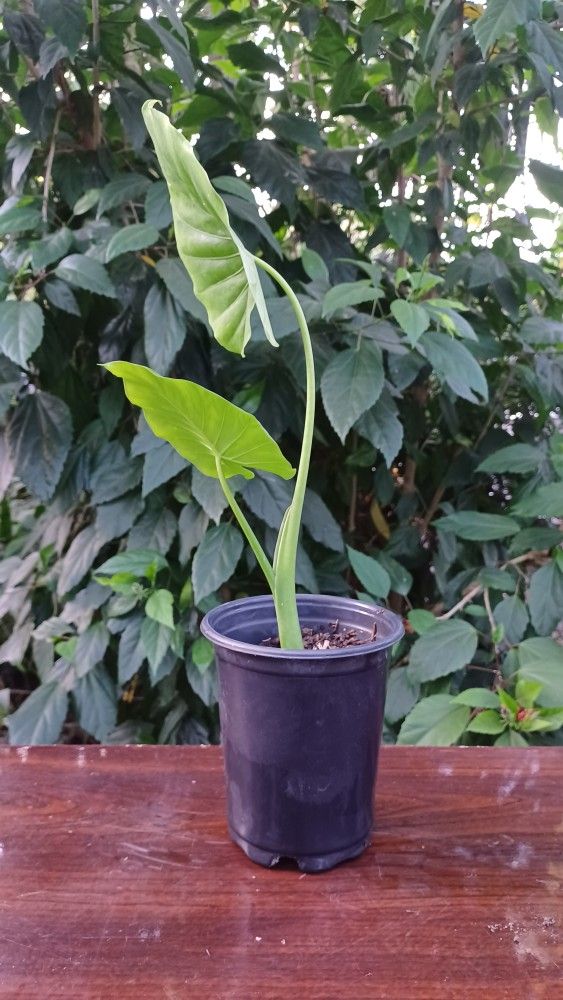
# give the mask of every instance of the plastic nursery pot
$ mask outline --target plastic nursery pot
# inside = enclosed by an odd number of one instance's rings
[[[212,609],[202,621],[201,631],[214,644],[219,678],[219,703],[226,772],[229,828],[232,838],[254,862],[271,867],[283,858],[294,859],[303,872],[323,871],[360,854],[368,844],[373,825],[373,797],[382,725],[390,647],[404,634],[401,619],[389,610],[341,597],[299,595],[298,606],[301,625],[325,629],[333,622],[356,629],[359,637],[371,637],[377,628],[376,639],[357,646],[325,650],[283,650],[260,645],[265,638],[278,634],[272,597],[267,596],[240,599]]]

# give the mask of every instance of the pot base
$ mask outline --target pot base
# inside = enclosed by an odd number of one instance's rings
[[[254,863],[270,868],[275,866],[282,860],[294,861],[302,873],[316,873],[326,871],[341,863],[352,859],[360,855],[368,845],[370,841],[369,835],[349,847],[330,853],[319,855],[306,855],[299,857],[283,853],[276,853],[262,849],[251,843],[241,836],[229,825],[229,832],[232,839]]]

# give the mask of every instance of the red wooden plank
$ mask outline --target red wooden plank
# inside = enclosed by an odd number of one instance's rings
[[[372,845],[362,857],[325,874],[304,876],[291,867],[269,871],[255,866],[227,839],[220,751],[216,748],[96,747],[0,749],[0,997],[34,1000],[85,998],[226,1000],[380,998],[387,1000],[563,998],[562,878],[563,874],[562,750],[383,748],[377,794],[377,826]]]

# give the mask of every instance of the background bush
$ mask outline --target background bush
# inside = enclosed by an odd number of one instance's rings
[[[272,352],[258,329],[244,361],[217,349],[176,253],[168,197],[139,112],[144,99],[156,97],[185,133],[227,203],[233,226],[246,244],[280,268],[300,294],[314,337],[319,386],[317,431],[298,573],[302,590],[374,596],[408,617],[407,635],[396,652],[386,712],[388,740],[424,743],[562,741],[563,649],[553,636],[563,613],[563,563],[560,526],[563,509],[563,442],[558,413],[563,387],[559,229],[549,251],[533,236],[533,219],[551,218],[563,200],[563,171],[525,156],[529,124],[555,138],[563,100],[562,7],[556,3],[391,2],[203,3],[29,0],[6,5],[0,43],[2,178],[5,199],[0,209],[1,597],[0,701],[11,742],[73,740],[199,742],[218,738],[213,652],[197,631],[200,614],[219,600],[264,590],[263,580],[217,488],[154,436],[97,363],[124,357],[208,386],[255,413],[295,461],[303,415],[304,367],[293,314],[281,299],[270,309],[280,349]],[[259,476],[237,487],[250,520],[269,549],[288,496],[287,483]],[[503,199],[522,174],[531,175],[551,207],[529,186],[517,212]]]

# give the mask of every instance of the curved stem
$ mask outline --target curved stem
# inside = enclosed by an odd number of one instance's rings
[[[238,504],[223,472],[220,459],[216,456],[216,464],[217,474],[222,488],[226,498],[266,578],[268,585],[274,595],[275,580],[273,569],[256,536]]]
[[[285,279],[271,265],[256,256],[255,261],[282,289],[290,301],[297,319],[302,340],[306,367],[306,407],[300,458],[292,502],[285,516],[277,547],[274,596],[281,648],[301,649],[303,645],[297,610],[295,582],[296,562],[303,506],[308,477],[314,428],[316,386],[315,381],[314,359],[310,334],[302,308],[295,294]]]

